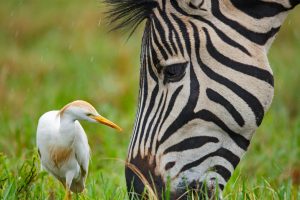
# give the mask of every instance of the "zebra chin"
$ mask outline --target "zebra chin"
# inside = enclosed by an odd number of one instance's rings
[[[177,188],[177,190],[176,191],[171,193],[170,198],[171,199],[178,199],[182,200],[193,199],[203,200],[208,199],[216,199],[221,200],[222,198],[222,191],[224,187],[222,184],[217,184],[217,183],[214,178],[205,182],[194,181],[190,182],[187,186],[182,188],[183,189]],[[186,185],[185,181],[184,183],[183,181],[183,185]]]
[[[196,181],[194,181],[188,184],[186,183],[187,187],[181,187],[177,188],[173,191],[168,191],[166,183],[159,177],[155,176],[151,176],[151,180],[147,179],[147,183],[145,183],[145,180],[141,180],[139,176],[129,168],[125,169],[128,191],[129,199],[137,200],[144,199],[172,199],[170,200],[177,199],[183,200],[194,199],[202,200],[207,199],[222,199],[222,191],[224,187],[222,184],[218,184],[213,180],[209,181],[205,183]],[[148,188],[144,185],[146,184],[150,185],[151,189],[150,193]]]
[[[196,199],[200,200],[203,199],[222,199],[222,190],[224,189],[224,185],[218,182],[215,177],[211,177],[202,181],[190,180],[185,179],[184,177],[180,178],[176,185],[168,181],[165,181],[165,179],[162,175],[158,175],[155,170],[156,166],[155,161],[150,164],[149,160],[153,160],[148,157],[142,159],[141,156],[137,156],[137,157],[131,160],[129,165],[125,169],[126,181],[129,198],[134,200],[147,199],[181,199],[179,200]]]
[[[156,175],[155,170],[156,164],[154,160],[151,164],[149,164],[150,158],[148,157],[143,158],[140,156],[135,157],[137,158],[132,159],[125,169],[125,172],[127,188],[130,199],[148,199],[147,196],[147,192],[149,195],[149,190],[151,190],[155,196],[163,196],[161,195],[165,189],[166,184],[163,180],[162,176],[158,175]]]

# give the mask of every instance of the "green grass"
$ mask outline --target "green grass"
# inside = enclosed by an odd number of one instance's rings
[[[108,128],[87,123],[83,124],[88,135],[92,152],[92,160],[85,193],[77,196],[77,199],[127,199],[124,174],[124,163],[116,159],[125,159],[134,119],[137,101],[139,72],[139,58],[141,29],[126,43],[127,37],[116,33],[108,33],[103,17],[103,7],[96,1],[26,0],[0,0],[0,142],[0,199],[58,199],[64,196],[63,187],[45,172],[40,172],[35,147],[35,134],[37,122],[41,114],[49,110],[59,109],[67,103],[76,99],[88,100],[105,116],[121,125],[124,130],[122,135]],[[299,7],[297,8],[287,20],[270,52],[270,60],[275,76],[275,97],[271,108],[253,139],[249,151],[241,162],[225,190],[224,197],[230,199],[300,199],[300,78],[300,34],[298,26],[300,21]]]

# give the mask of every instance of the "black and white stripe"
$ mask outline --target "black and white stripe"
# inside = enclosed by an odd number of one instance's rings
[[[222,1],[214,0],[142,0],[137,2],[132,0],[107,0],[108,3],[116,7],[110,11],[111,15],[118,14],[112,21],[117,21],[124,16],[127,21],[121,21],[117,28],[130,24],[135,28],[143,19],[147,20],[142,43],[139,104],[137,111],[137,116],[128,154],[128,162],[135,166],[145,177],[161,198],[169,179],[172,199],[182,196],[189,189],[196,190],[201,193],[201,187],[205,183],[209,195],[213,197],[216,187],[223,189],[248,147],[255,131],[261,123],[272,101],[274,89],[273,75],[266,55],[269,47],[289,11],[298,4],[299,0],[226,0]],[[144,184],[132,170],[126,167],[126,177],[128,188],[132,186],[135,192],[141,194],[144,189]],[[135,16],[141,17],[136,20]]]

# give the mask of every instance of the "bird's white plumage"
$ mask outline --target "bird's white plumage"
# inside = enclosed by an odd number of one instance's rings
[[[41,161],[42,167],[57,178],[62,182],[65,183],[66,176],[68,173],[72,173],[74,178],[73,183],[70,187],[72,192],[80,192],[84,189],[84,185],[85,179],[87,175],[90,155],[90,150],[88,142],[87,137],[82,127],[78,121],[70,121],[64,122],[61,118],[58,111],[50,111],[41,116],[39,120],[37,131],[37,144],[41,157]],[[67,159],[62,161],[62,163],[57,165],[51,158],[51,152],[55,151],[55,149],[61,150],[62,149],[71,149],[70,155]],[[77,187],[74,186],[75,182]]]
[[[71,199],[71,195],[70,191],[78,193],[83,191],[85,187],[85,181],[87,176],[90,156],[90,149],[87,137],[84,130],[78,120],[85,120],[91,122],[101,123],[121,131],[121,128],[112,122],[101,116],[92,105],[87,102],[78,100],[70,103],[58,111],[50,111],[42,115],[39,120],[37,130],[37,145],[40,156],[42,168],[43,168],[54,176],[61,182],[63,183],[67,190],[66,197],[65,199],[69,200]]]

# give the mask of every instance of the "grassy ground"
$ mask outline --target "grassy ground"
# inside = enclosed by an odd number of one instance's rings
[[[124,176],[124,163],[114,158],[125,159],[134,118],[138,90],[140,33],[135,34],[126,44],[126,38],[118,34],[108,34],[103,18],[103,7],[95,0],[91,1],[31,0],[0,0],[0,141],[0,199],[58,199],[63,197],[63,188],[51,177],[46,173],[40,173],[35,146],[35,132],[38,118],[43,113],[49,110],[61,108],[65,104],[76,99],[84,99],[90,101],[105,116],[121,125],[125,131],[121,135],[106,127],[83,123],[89,138],[92,151],[92,160],[85,194],[77,196],[77,199],[127,199]],[[270,52],[270,59],[275,76],[276,90],[273,104],[253,140],[249,151],[242,161],[225,190],[225,199],[300,199],[300,95],[299,91],[300,79],[300,35],[299,31],[300,13],[299,7],[289,17]]]

